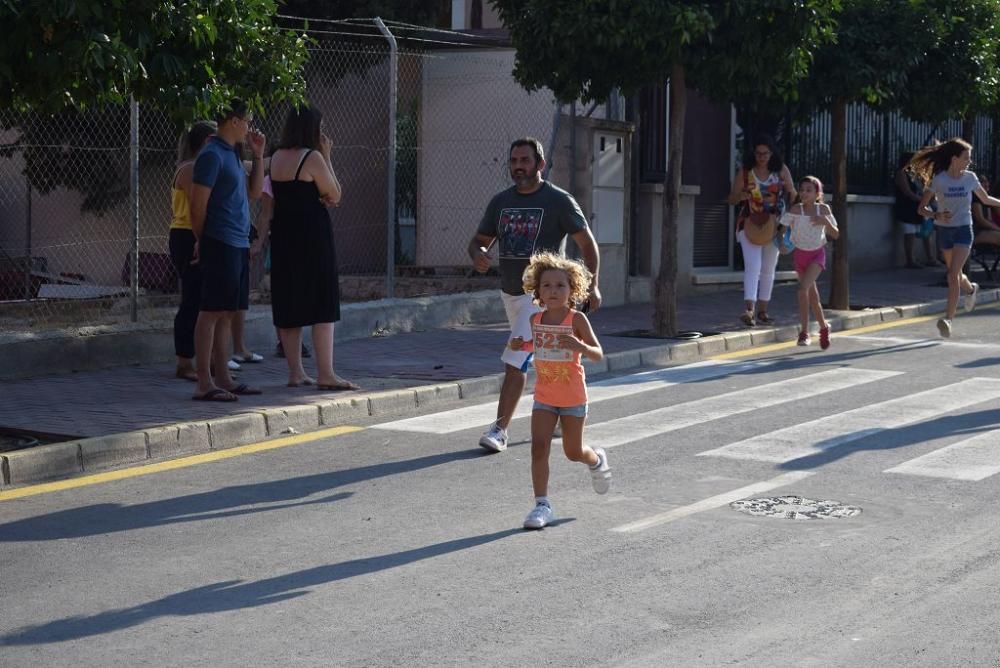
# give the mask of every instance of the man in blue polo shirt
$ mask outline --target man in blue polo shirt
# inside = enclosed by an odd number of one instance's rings
[[[234,99],[218,120],[218,132],[199,153],[194,166],[190,207],[192,228],[197,241],[197,255],[203,277],[200,310],[195,329],[195,343],[198,383],[193,399],[211,401],[236,401],[239,394],[259,394],[261,390],[233,381],[227,366],[231,319],[238,310],[248,310],[249,290],[249,241],[250,219],[248,198],[259,199],[263,184],[263,167],[264,135],[250,128],[252,115],[243,101]],[[248,178],[238,147],[246,142],[252,152],[252,167]],[[218,376],[211,376],[212,365]]]

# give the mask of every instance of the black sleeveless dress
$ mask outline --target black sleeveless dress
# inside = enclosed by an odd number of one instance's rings
[[[274,208],[270,234],[271,248],[271,284],[273,324],[280,328],[294,328],[339,321],[340,315],[339,279],[331,222],[328,210],[322,202],[316,183],[297,180],[310,149],[302,158],[292,181],[272,181]]]

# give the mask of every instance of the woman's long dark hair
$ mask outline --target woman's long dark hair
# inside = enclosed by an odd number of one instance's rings
[[[320,149],[322,111],[311,106],[305,105],[298,108],[292,108],[289,112],[285,122],[280,141],[277,147],[281,149],[299,148]]]
[[[768,135],[758,135],[750,145],[743,158],[743,166],[744,170],[751,170],[756,164],[755,151],[757,147],[763,145],[767,147],[771,153],[768,163],[768,168],[769,172],[776,173],[781,171],[784,166],[783,158],[777,149],[773,138]]]
[[[966,150],[972,151],[972,145],[961,138],[955,137],[937,145],[926,147],[917,152],[910,162],[911,170],[928,186],[935,175],[948,169],[953,158],[959,156]]]

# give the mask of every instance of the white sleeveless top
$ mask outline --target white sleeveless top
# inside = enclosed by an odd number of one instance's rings
[[[796,249],[807,251],[817,250],[826,244],[825,226],[812,225],[812,216],[804,214],[804,206],[800,203],[798,207],[798,213],[788,212],[781,216],[779,223],[791,229],[791,239]]]

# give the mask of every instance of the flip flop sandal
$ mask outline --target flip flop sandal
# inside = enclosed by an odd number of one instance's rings
[[[258,388],[252,387],[244,383],[242,383],[227,391],[235,395],[258,395],[262,394],[262,390]]]
[[[740,317],[740,321],[746,326],[751,327],[755,326],[755,320],[752,311],[745,311]]]
[[[345,391],[360,390],[361,387],[349,381],[345,381],[341,383],[329,384],[317,384],[315,389],[322,391]]]
[[[757,322],[765,324],[770,324],[774,322],[774,319],[770,317],[767,313],[758,313],[757,318]]]
[[[206,394],[192,396],[192,400],[199,401],[226,402],[233,402],[238,401],[238,397],[232,392],[219,388],[215,388],[205,393]]]

